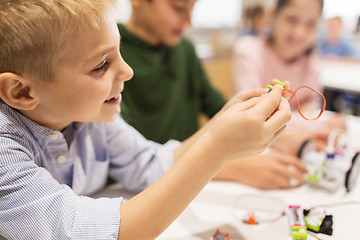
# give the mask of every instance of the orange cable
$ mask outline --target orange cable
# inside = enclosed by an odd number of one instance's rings
[[[294,96],[297,102],[298,108],[298,110],[299,114],[305,119],[309,121],[316,120],[322,115],[325,109],[326,105],[326,100],[323,94],[318,91],[307,86],[301,86],[293,92],[289,90],[283,90],[283,92],[288,93],[289,93],[293,96],[287,101],[291,101]],[[323,105],[321,111],[317,117],[315,118],[310,119],[306,117],[302,114],[299,101],[296,95],[295,95],[298,90],[302,88],[307,88],[316,93],[320,95],[323,99]]]

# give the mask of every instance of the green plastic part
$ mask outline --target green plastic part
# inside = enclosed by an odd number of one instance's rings
[[[284,89],[285,85],[285,84],[279,80],[275,80],[275,83],[281,85]]]

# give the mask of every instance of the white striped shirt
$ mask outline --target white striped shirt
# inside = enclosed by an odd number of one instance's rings
[[[173,165],[173,150],[180,144],[174,140],[162,145],[146,140],[134,129],[123,121],[120,117],[111,123],[99,123],[71,124],[64,132],[54,131],[37,124],[0,101],[0,234],[8,239],[117,239],[120,221],[120,205],[123,198],[106,198],[94,199],[85,196],[93,193],[105,187],[108,175],[120,182],[128,189],[132,191],[140,191],[152,184]]]

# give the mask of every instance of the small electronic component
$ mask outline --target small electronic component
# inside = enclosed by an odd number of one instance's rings
[[[306,227],[303,213],[303,209],[298,206],[289,205],[287,212],[291,232],[292,238],[294,240],[307,240],[307,227]]]
[[[325,210],[320,210],[314,207],[315,208],[310,209],[306,215],[305,218],[305,223],[307,227],[307,229],[311,230],[314,232],[319,232],[321,224],[326,216],[326,214]]]
[[[245,215],[243,217],[243,222],[250,225],[255,225],[259,223],[258,217],[254,215],[256,214],[255,213],[251,211],[250,211]]]
[[[284,88],[285,86],[285,84],[279,80],[275,80],[275,83],[280,85],[280,86]]]
[[[230,238],[229,233],[226,233],[224,234],[220,232],[220,229],[217,229],[213,236],[208,239],[211,240],[230,240]]]
[[[285,84],[279,80],[275,80],[275,84],[279,84],[284,90]],[[272,87],[274,86],[270,85],[265,86],[269,89],[269,92],[272,92],[270,91],[274,88]]]
[[[333,223],[333,216],[331,215],[327,215],[326,210],[314,207],[308,210],[304,209],[303,214],[304,212],[305,219],[305,223],[307,227],[307,230],[316,233],[320,233],[324,234],[329,235],[331,236],[333,232],[333,227],[332,229]]]
[[[343,130],[335,129],[330,133],[327,147],[325,151],[317,151],[315,142],[311,140],[305,141],[301,147],[298,156],[304,163],[308,170],[305,178],[306,182],[312,186],[321,188],[333,192],[337,191],[342,186],[344,186],[348,192],[354,187],[360,174],[360,152],[353,153],[347,146],[346,135]]]

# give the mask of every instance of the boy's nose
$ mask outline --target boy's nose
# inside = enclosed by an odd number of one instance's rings
[[[117,76],[116,77],[117,81],[124,82],[130,80],[133,76],[133,69],[124,61],[122,57],[119,58],[121,58],[120,63],[120,65]]]
[[[191,26],[191,11],[187,11],[184,17],[184,23],[185,27],[190,26]]]

